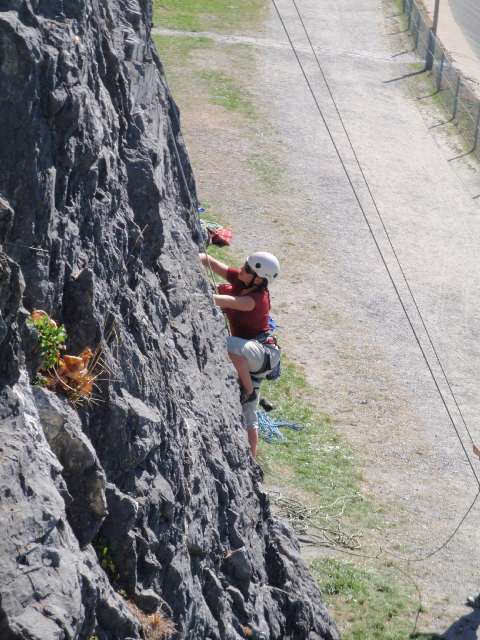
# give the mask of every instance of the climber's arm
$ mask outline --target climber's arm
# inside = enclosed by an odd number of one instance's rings
[[[255,307],[255,302],[253,298],[249,296],[235,296],[215,294],[213,297],[216,305],[223,309],[232,309],[245,312],[252,311]]]
[[[225,264],[214,258],[210,256],[205,253],[200,253],[199,256],[201,262],[205,267],[209,267],[219,276],[224,279],[227,277],[228,265]]]

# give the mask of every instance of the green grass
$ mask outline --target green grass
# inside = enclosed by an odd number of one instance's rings
[[[186,96],[196,96],[196,91],[195,87],[192,81],[192,70],[195,64],[195,53],[214,47],[214,42],[208,38],[198,37],[165,36],[155,35],[154,40],[161,61],[163,66],[168,83],[174,97],[181,96],[184,101],[187,101]],[[187,100],[193,100],[195,98],[191,97]]]
[[[228,247],[222,247],[214,245],[210,245],[208,248],[208,255],[213,257],[222,262],[226,263],[227,265],[230,264],[231,259]],[[216,278],[220,281],[221,279]]]
[[[276,160],[267,154],[261,153],[252,154],[248,159],[248,164],[255,174],[260,184],[265,190],[273,192],[278,189],[283,176],[283,172],[282,168]]]
[[[314,390],[309,387],[301,370],[284,360],[281,380],[263,385],[261,393],[278,407],[275,415],[304,425],[303,432],[283,431],[286,440],[279,444],[260,443],[259,461],[265,472],[267,485],[283,488],[285,493],[324,513],[341,516],[329,522],[333,525],[337,522],[347,529],[354,529],[381,526],[381,510],[360,494],[361,476],[358,464],[344,438],[336,433],[329,417],[317,411],[313,406]],[[237,45],[221,46],[206,38],[156,36],[156,40],[160,55],[175,84],[181,87],[183,96],[191,109],[193,94],[200,103],[198,109],[205,109],[205,99],[231,112],[247,117],[241,119],[248,127],[254,119],[254,124],[244,135],[252,135],[261,118],[261,110],[256,108],[252,96],[242,87],[255,62],[245,56],[252,52]],[[260,21],[264,5],[263,0],[223,2],[212,0],[195,3],[191,0],[154,0],[156,23],[166,27],[196,31],[232,32],[254,28]],[[284,176],[273,155],[263,154],[258,145],[247,161],[261,188],[274,192]],[[406,596],[402,602],[402,588],[392,586],[395,595],[389,594],[384,610],[387,616],[396,606],[405,619],[415,610]],[[235,253],[234,249],[210,246],[207,253],[228,264],[240,264],[241,260]],[[371,610],[370,593],[365,585],[366,595],[355,614],[364,621]],[[202,218],[229,226],[235,221],[225,219],[203,201],[208,210]],[[367,635],[346,636],[346,638],[367,640],[376,638],[391,639],[389,635]],[[363,579],[370,589],[381,593],[369,577]],[[233,65],[237,71],[238,82],[227,72]],[[214,48],[215,67],[211,62],[209,47]],[[315,572],[321,584],[323,571],[318,564],[319,570]],[[343,596],[331,596],[340,602]]]
[[[197,50],[206,49],[213,46],[213,42],[210,38],[203,37],[171,36],[155,35],[154,40],[161,59],[165,65],[170,66],[175,64],[179,66],[188,62],[192,53]]]
[[[261,440],[259,448],[259,461],[265,472],[267,482],[277,486],[294,487],[302,493],[311,506],[321,508],[323,512],[336,513],[342,509],[342,519],[356,526],[378,526],[380,510],[372,505],[359,491],[361,476],[349,445],[334,429],[328,416],[317,412],[312,405],[314,391],[307,383],[301,370],[283,357],[282,362],[282,374],[279,380],[272,382],[264,382],[261,393],[277,407],[270,415],[301,424],[304,428],[299,432],[283,429],[284,441],[272,445]]]
[[[413,585],[400,580],[398,575],[393,568],[384,566],[381,570],[360,568],[349,562],[341,562],[331,559],[313,560],[310,567],[324,596],[333,616],[341,630],[343,640],[404,640],[411,638],[418,604],[415,595],[415,589]]]
[[[212,244],[208,248],[207,254],[228,265],[232,263],[231,251],[228,246],[219,246]],[[224,281],[216,275],[216,281]]]
[[[402,32],[407,28],[408,20],[407,13],[403,13],[403,0],[393,0],[392,5],[390,9],[395,12],[395,20],[389,20],[387,23],[387,28],[388,32],[391,32],[391,35],[395,34],[397,31]]]
[[[251,99],[247,91],[241,87],[229,76],[221,71],[205,69],[199,72],[199,77],[206,83],[210,102],[221,106],[230,111],[238,111],[250,118],[255,117],[255,108]]]
[[[247,30],[258,30],[258,25],[267,14],[267,0],[154,0],[154,25],[166,28],[189,31],[241,32]]]
[[[449,89],[444,87],[438,91],[432,72],[427,72],[411,80],[411,91],[415,94],[417,98],[422,97],[424,104],[422,104],[423,108],[435,108],[435,115],[438,120],[449,124],[442,129],[443,135],[449,137],[453,153],[463,154],[467,154],[472,151],[474,135],[474,116],[469,115],[462,110],[462,105],[460,104],[454,121],[451,120],[453,107],[454,97],[452,93]],[[411,65],[411,68],[418,68],[422,69],[424,65]]]
[[[170,87],[175,95],[181,96],[181,101],[196,99],[206,91],[210,103],[218,105],[232,112],[238,112],[251,119],[255,119],[256,111],[252,98],[248,91],[231,76],[220,70],[210,68],[210,63],[194,55],[214,48],[227,69],[234,64],[248,73],[254,61],[250,47],[239,45],[219,47],[214,41],[206,37],[155,35],[154,39],[160,59],[164,67]],[[268,182],[275,180],[275,167],[273,162],[265,164],[260,157],[253,157],[252,165],[263,179]]]

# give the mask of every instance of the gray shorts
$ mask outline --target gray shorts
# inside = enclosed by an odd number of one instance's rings
[[[272,368],[276,366],[280,359],[280,350],[274,347],[266,346],[255,340],[247,340],[237,337],[229,336],[227,339],[227,348],[228,352],[245,357],[247,361],[249,370],[252,375],[253,388],[258,391],[256,400],[242,405],[242,409],[245,427],[248,429],[258,429],[258,421],[256,411],[258,407],[259,397],[259,393],[261,382],[270,371],[256,374],[264,366],[265,352],[267,349],[270,356],[270,360]]]

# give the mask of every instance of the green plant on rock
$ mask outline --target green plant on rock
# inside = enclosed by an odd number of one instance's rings
[[[65,349],[65,344],[67,337],[64,327],[60,326],[43,311],[35,309],[27,322],[38,331],[38,345],[42,360],[35,379],[36,384],[67,396],[75,405],[87,399],[93,403],[92,393],[95,386],[95,381],[105,369],[100,363],[101,348],[97,348],[95,354],[88,346],[77,356],[62,353]]]
[[[101,566],[110,578],[112,580],[116,580],[118,577],[118,571],[114,561],[111,554],[110,548],[107,546],[103,546],[100,550],[99,557]]]
[[[118,583],[119,579],[119,572],[112,555],[110,546],[105,538],[99,535],[93,542],[93,546],[97,555],[100,565],[107,575],[111,583],[114,584]]]
[[[43,311],[33,311],[29,320],[29,324],[35,328],[39,334],[39,346],[42,358],[42,369],[47,370],[52,368],[58,365],[61,355],[61,351],[64,350],[67,337],[65,329],[61,324],[60,326]]]

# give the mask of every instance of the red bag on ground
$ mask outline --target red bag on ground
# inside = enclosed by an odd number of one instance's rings
[[[227,228],[221,228],[214,231],[209,230],[210,239],[211,243],[220,246],[226,246],[230,245],[233,237],[233,231]]]

